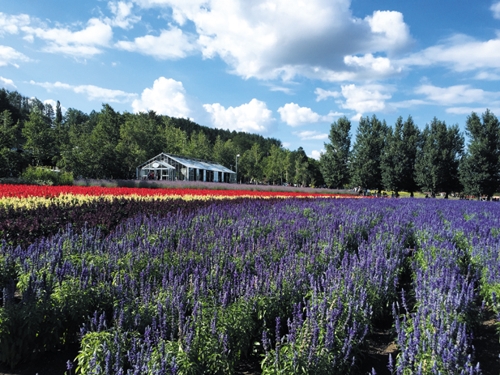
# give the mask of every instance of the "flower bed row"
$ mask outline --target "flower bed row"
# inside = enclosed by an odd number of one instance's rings
[[[0,184],[0,198],[9,197],[21,198],[36,197],[55,198],[65,194],[91,196],[101,196],[105,195],[118,196],[192,196],[198,197],[202,196],[217,197],[215,196],[230,197],[324,197],[347,198],[359,197],[354,195],[332,194],[325,194],[298,192],[262,191],[238,190],[215,190],[211,189],[171,188],[158,189],[142,188],[116,187],[84,186],[49,186],[27,185],[16,185]]]

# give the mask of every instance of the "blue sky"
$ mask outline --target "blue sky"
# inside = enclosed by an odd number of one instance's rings
[[[280,139],[286,148],[294,150],[302,146],[308,155],[317,158],[323,149],[332,122],[345,114],[353,123],[353,141],[358,117],[375,115],[393,125],[397,117],[410,115],[422,129],[434,116],[450,125],[459,124],[463,129],[467,116],[473,111],[481,113],[487,108],[500,117],[500,1],[471,0],[350,0],[133,0],[129,1],[3,0],[0,7],[0,87],[51,103],[59,100],[63,108],[76,108],[85,112],[100,111],[102,103],[108,103],[117,111],[138,112],[152,110],[169,116],[190,118],[199,124],[218,128],[256,133]]]

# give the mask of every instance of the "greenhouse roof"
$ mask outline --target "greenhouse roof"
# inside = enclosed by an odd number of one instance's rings
[[[235,174],[235,172],[230,169],[223,166],[219,164],[207,161],[191,158],[162,153],[152,158],[137,167],[143,169],[147,169],[151,170],[158,169],[171,169],[175,168],[165,160],[174,161],[188,168],[192,168],[196,169],[207,170],[217,172],[222,172],[230,174]]]

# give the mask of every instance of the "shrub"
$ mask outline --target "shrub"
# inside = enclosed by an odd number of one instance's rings
[[[21,175],[21,179],[25,182],[30,184],[45,185],[73,185],[73,177],[72,172],[54,171],[47,167],[33,166],[29,166]]]

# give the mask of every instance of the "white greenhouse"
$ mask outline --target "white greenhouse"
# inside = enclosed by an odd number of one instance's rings
[[[219,164],[201,160],[162,153],[139,165],[136,170],[136,175],[137,179],[143,179],[175,181],[191,181],[218,182],[236,183],[236,173],[233,171]]]

